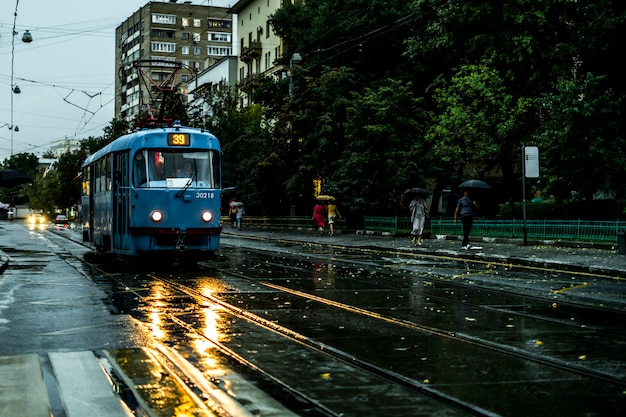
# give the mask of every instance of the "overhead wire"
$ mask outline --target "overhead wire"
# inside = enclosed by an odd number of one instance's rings
[[[85,129],[98,112],[110,104],[114,100],[115,94],[110,94],[114,97],[104,102],[102,98],[105,93],[114,83],[109,83],[103,87],[98,87],[96,92],[92,89],[80,88],[76,86],[69,87],[59,82],[49,83],[21,78],[15,77],[12,64],[10,80],[11,88],[16,80],[52,87],[56,90],[62,100],[70,105],[82,110],[82,114],[74,131],[73,137],[90,130]],[[39,35],[47,33],[56,33],[58,36],[38,37],[38,47],[28,49],[47,48],[51,45],[58,43],[65,42],[85,35],[90,36],[111,37],[114,35],[105,35],[103,31],[111,28],[111,24],[102,24],[102,19],[98,19],[99,26],[95,26],[90,22],[81,22],[77,25],[69,24],[64,24],[61,30],[54,26],[46,27],[34,27]],[[72,99],[72,95],[77,92],[84,94],[88,99],[87,104],[83,105]],[[91,104],[96,97],[100,97],[99,107],[94,110]],[[11,96],[11,114],[13,119],[14,110],[13,101],[13,96]],[[15,50],[13,41],[12,54],[12,63],[15,61]],[[63,39],[57,42],[50,43],[45,41],[58,38]],[[58,90],[61,89],[69,90],[68,94],[61,94]],[[34,148],[34,145],[16,141],[18,143]],[[17,25],[15,25],[16,29],[12,31],[14,38],[17,33]],[[67,30],[68,27],[77,27],[79,30]],[[0,74],[0,78],[6,77]]]
[[[388,33],[408,24],[416,17],[421,16],[421,12],[417,11],[404,16],[388,24],[365,33],[357,35],[349,39],[345,40],[324,48],[320,48],[306,53],[307,55],[327,52],[338,48],[345,45],[350,45],[350,46],[322,60],[315,63],[316,66],[328,61],[359,46],[368,41]],[[354,15],[351,16],[341,21],[335,26],[316,38],[319,39],[323,36],[341,27],[348,21],[353,19]],[[443,0],[433,3],[430,13],[434,13],[441,5],[449,4],[452,0]],[[315,42],[311,41],[302,47],[304,51],[309,46]],[[359,14],[363,13],[374,6],[370,6],[360,11]]]

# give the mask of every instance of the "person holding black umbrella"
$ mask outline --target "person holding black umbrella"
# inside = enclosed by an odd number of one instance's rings
[[[460,215],[463,228],[463,234],[462,249],[481,249],[481,247],[470,245],[470,239],[469,237],[473,223],[474,217],[474,210],[479,208],[478,202],[474,200],[470,199],[470,190],[467,188],[463,189],[464,196],[458,200],[456,209],[454,215],[454,222],[457,223],[457,217]]]

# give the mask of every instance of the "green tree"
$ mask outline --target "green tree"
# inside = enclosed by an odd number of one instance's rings
[[[12,169],[21,172],[31,178],[35,184],[40,169],[38,157],[31,153],[22,153],[18,154],[15,154],[4,160],[2,164],[2,169]],[[10,187],[0,188],[0,201],[14,205],[27,203],[28,199],[28,190],[31,185],[26,184]]]
[[[61,155],[55,165],[55,170],[53,174],[58,180],[58,189],[59,193],[54,200],[55,208],[64,210],[77,205],[80,199],[82,178],[81,170],[82,162],[86,159],[87,155],[84,150],[77,150],[79,151],[67,152]]]
[[[522,144],[542,137],[540,125],[541,115],[546,116],[545,97],[552,97],[551,101],[568,102],[568,97],[555,98],[559,91],[566,93],[559,85],[564,80],[576,80],[586,67],[593,67],[596,74],[614,74],[609,57],[618,53],[616,35],[624,33],[624,3],[608,0],[565,2],[558,0],[543,0],[530,3],[519,0],[496,1],[486,0],[464,0],[446,3],[430,0],[415,0],[410,4],[418,16],[417,35],[407,41],[407,53],[422,77],[425,95],[432,104],[433,117],[428,136],[437,144],[435,150],[444,163],[453,157],[466,164],[469,159],[488,168],[496,161],[500,164],[506,185],[502,190],[510,200],[517,198],[519,172],[519,151]],[[621,76],[602,78],[605,92],[615,86],[616,96],[610,108],[624,110],[620,98],[624,89]],[[565,127],[565,114],[550,113],[553,118],[552,128]],[[547,159],[556,161],[563,150],[556,141],[548,149],[554,154]],[[575,134],[582,138],[592,133],[578,130]],[[594,167],[577,165],[582,173]],[[580,163],[596,164],[589,159]],[[618,111],[612,111],[612,117],[616,117]],[[451,170],[451,182],[456,171]],[[605,127],[614,128],[608,122]]]
[[[429,153],[428,144],[424,141],[419,102],[414,96],[411,85],[388,79],[384,85],[376,89],[367,89],[361,94],[355,94],[355,98],[348,109],[346,128],[346,149],[340,155],[335,173],[329,177],[329,191],[334,192],[341,196],[343,202],[355,214],[381,215],[394,213],[398,214],[401,205],[399,199],[405,188],[425,184],[429,175]]]
[[[534,138],[539,147],[542,171],[540,181],[546,195],[554,195],[559,201],[573,199],[592,199],[595,193],[602,191],[610,193],[614,191],[624,192],[623,179],[626,166],[626,139],[623,133],[619,131],[621,100],[615,96],[615,92],[604,87],[604,77],[587,74],[577,80],[563,80],[556,85],[554,93],[546,94],[538,100],[545,121],[535,133]]]
[[[282,2],[281,8],[274,13],[270,19],[274,32],[282,38],[288,47],[283,57],[284,63],[288,64],[293,52],[299,52],[304,60],[301,65],[318,73],[322,71],[322,66],[336,68],[345,67],[353,69],[359,85],[363,88],[402,73],[409,75],[414,71],[409,65],[409,61],[403,57],[405,39],[413,26],[414,14],[410,13],[410,3],[403,0],[346,0],[339,2],[332,0],[315,0],[317,1]]]
[[[59,177],[56,173],[48,175],[44,170],[37,174],[37,179],[27,191],[29,207],[34,210],[40,210],[50,215],[56,212],[57,206],[57,199],[61,192],[61,185]]]
[[[398,0],[390,1],[352,0],[341,2],[322,0],[311,2],[284,2],[271,19],[273,30],[286,41],[287,48],[282,60],[288,66],[293,53],[297,51],[304,58],[298,67],[289,68],[289,77],[264,86],[261,93],[254,98],[268,108],[268,117],[276,121],[271,139],[281,147],[274,154],[289,168],[284,183],[289,199],[308,214],[312,205],[314,180],[321,180],[323,193],[340,188],[332,184],[330,178],[337,170],[341,170],[350,138],[346,133],[348,114],[347,109],[352,106],[353,94],[363,94],[366,89],[376,90],[382,84],[387,88],[386,79],[411,78],[411,69],[403,56],[405,35],[411,29],[408,3]],[[346,180],[363,181],[356,174],[351,173]],[[375,203],[368,199],[359,197],[372,210]],[[377,150],[385,154],[385,147]]]
[[[474,176],[481,178],[494,169],[502,172],[506,184],[517,191],[517,178],[513,171],[514,159],[518,152],[521,139],[518,133],[524,129],[529,112],[533,113],[530,100],[523,97],[515,97],[508,91],[503,80],[495,70],[486,66],[476,65],[467,65],[460,68],[450,81],[435,89],[432,98],[437,107],[428,128],[427,139],[432,145],[434,158],[456,175],[454,179],[460,181],[466,168],[471,165],[475,171]]]

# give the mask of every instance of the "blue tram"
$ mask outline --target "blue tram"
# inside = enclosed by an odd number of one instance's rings
[[[219,142],[215,136],[205,130],[175,126],[142,130],[119,138],[87,158],[82,165],[82,221],[83,241],[93,244],[98,251],[130,256],[169,255],[194,258],[209,257],[219,248],[221,228],[220,222],[221,186],[221,150]]]

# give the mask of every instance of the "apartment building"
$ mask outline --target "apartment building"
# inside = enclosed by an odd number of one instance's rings
[[[162,2],[152,1],[147,3],[116,28],[116,67],[118,71],[115,87],[118,96],[115,103],[115,114],[117,118],[130,121],[141,111],[149,110],[156,112],[156,108],[160,105],[158,91],[170,88],[179,88],[184,95],[188,93],[187,83],[199,73],[215,64],[222,59],[233,54],[233,20],[228,8],[195,4],[191,1],[181,1],[171,0]],[[199,4],[207,1],[195,0]]]
[[[252,103],[252,92],[259,84],[260,78],[264,76],[280,76],[284,70],[282,66],[277,66],[276,61],[282,54],[282,40],[275,35],[271,29],[269,21],[270,16],[280,7],[283,0],[238,0],[228,11],[236,16],[236,33],[239,38],[235,40],[239,55],[237,75],[237,86],[242,98],[242,105]]]

